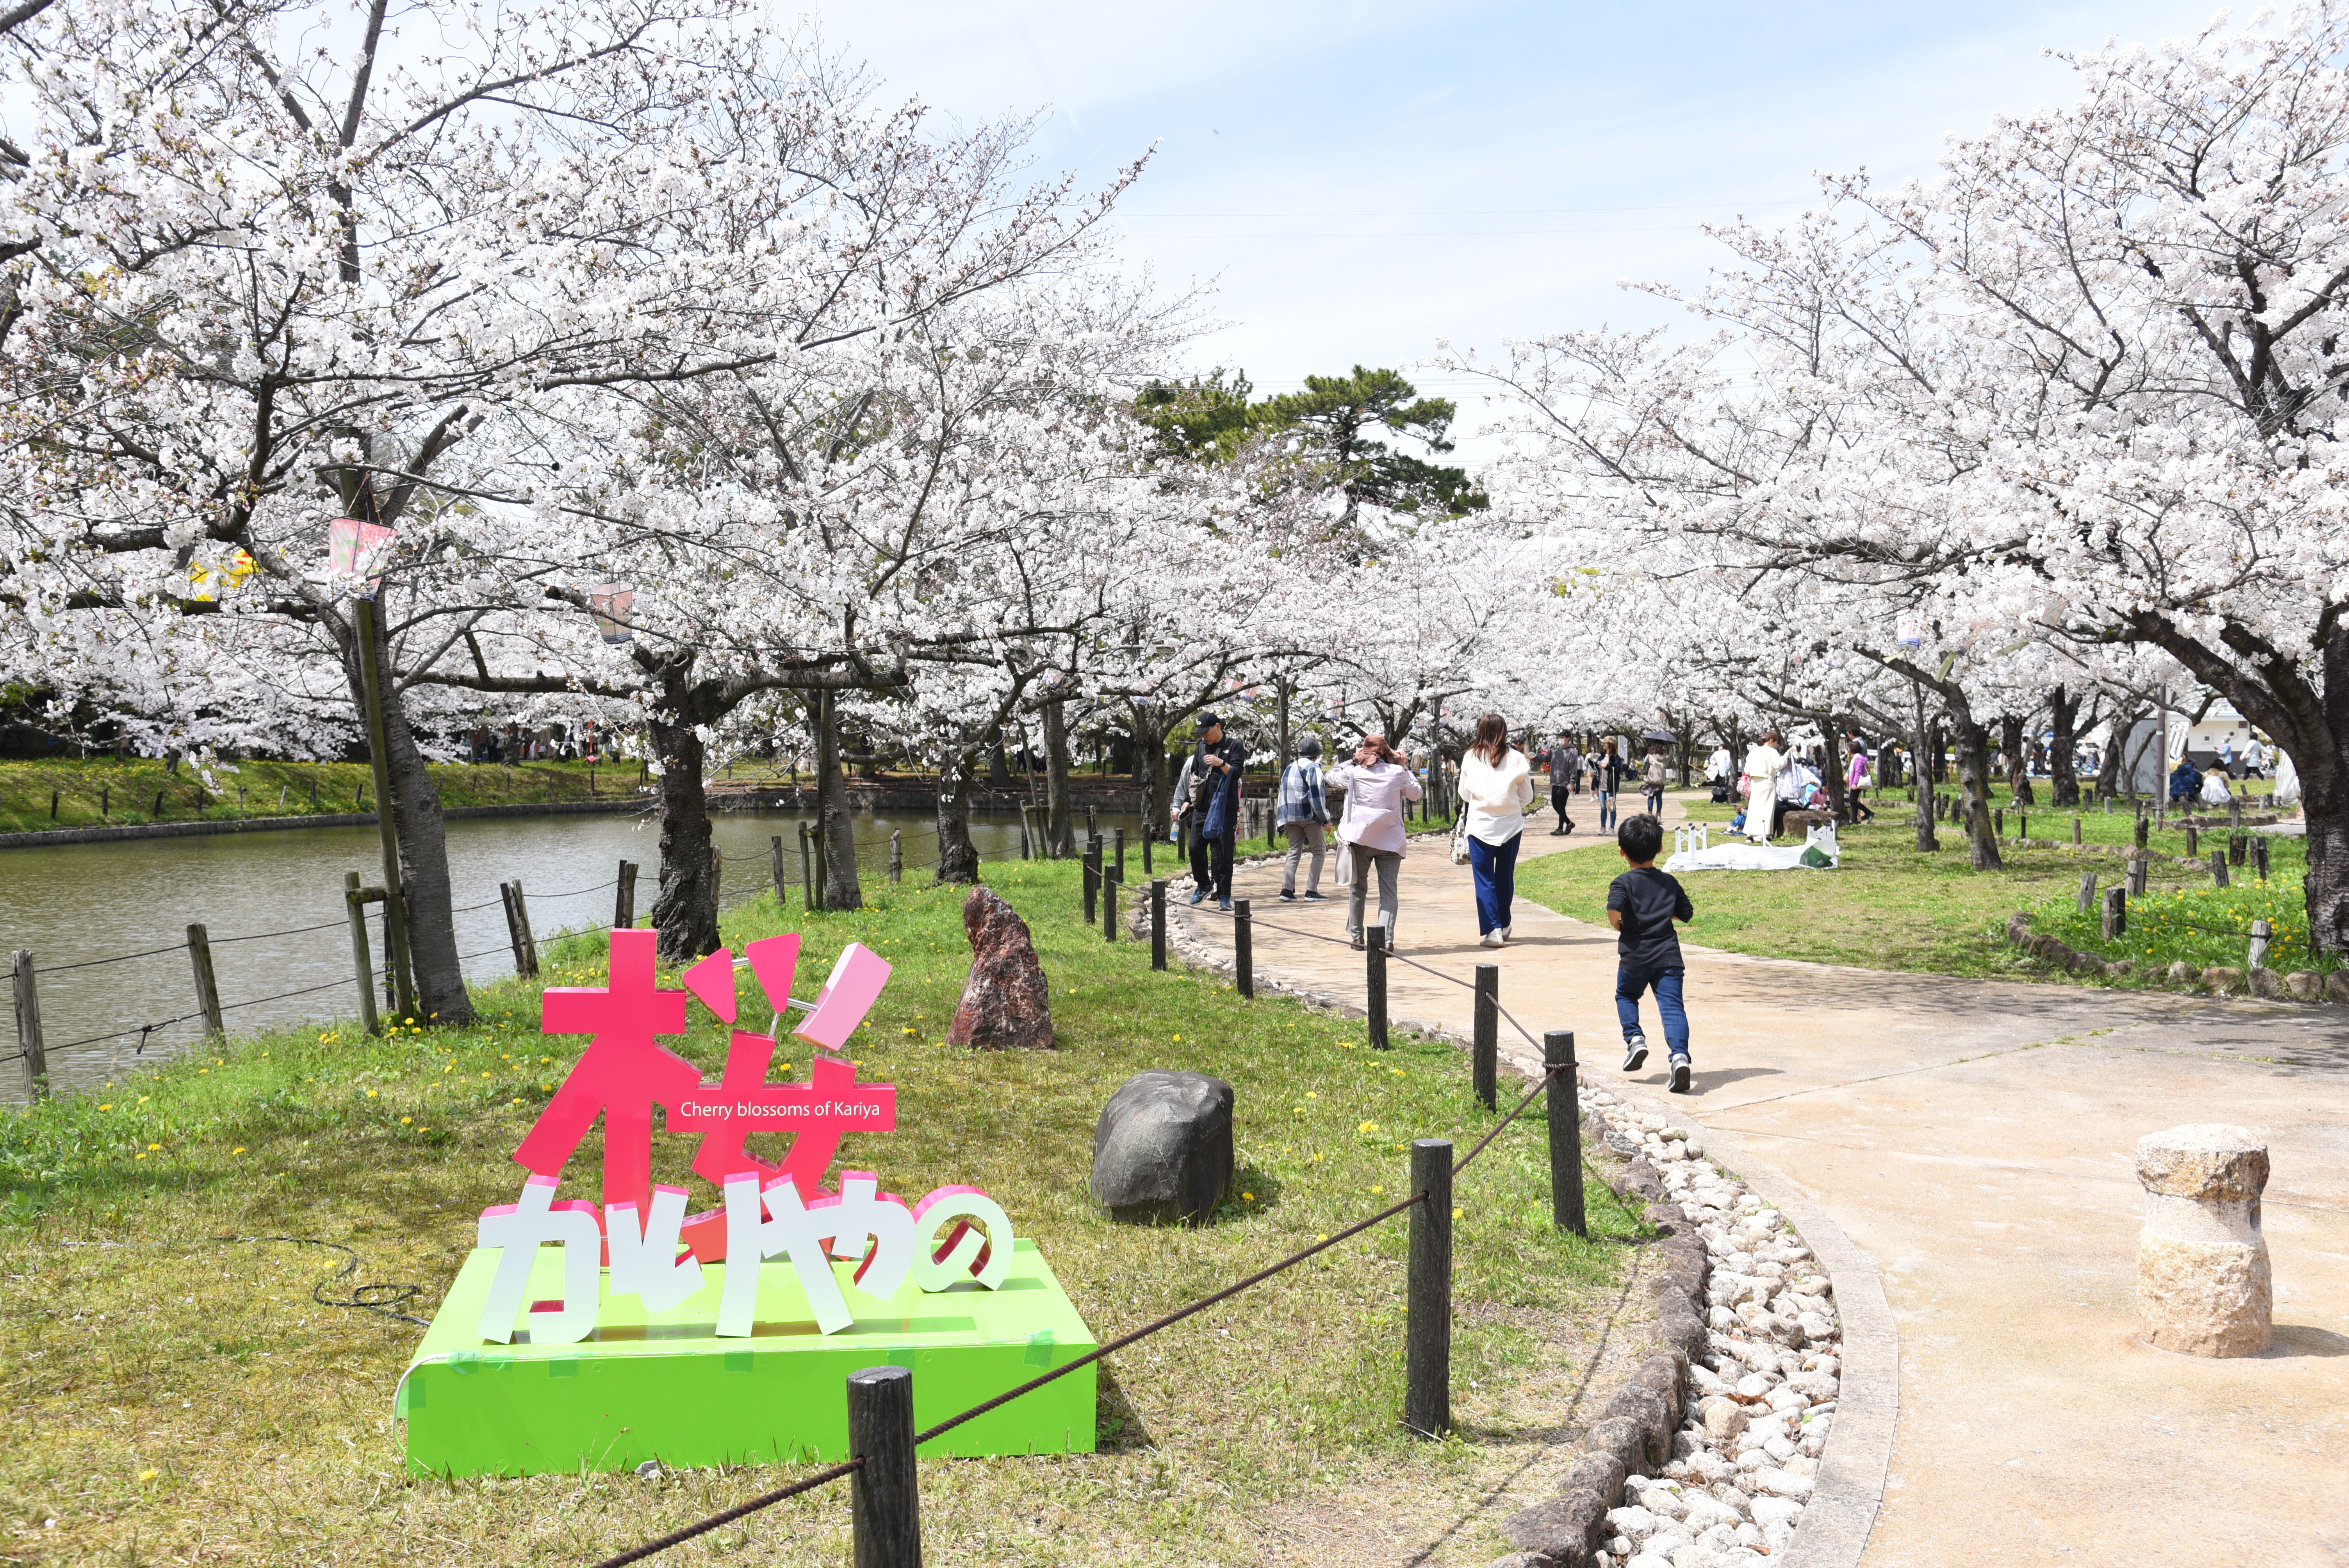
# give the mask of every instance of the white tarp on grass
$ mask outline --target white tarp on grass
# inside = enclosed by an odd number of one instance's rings
[[[1740,836],[1717,847],[1709,843],[1710,823],[1675,828],[1675,851],[1661,868],[1671,874],[1710,870],[1778,871],[1801,868],[1833,869],[1839,865],[1839,854],[1833,826],[1813,827],[1802,845],[1773,846],[1756,844]]]

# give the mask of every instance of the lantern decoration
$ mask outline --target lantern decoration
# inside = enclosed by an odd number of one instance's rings
[[[330,522],[328,540],[329,547],[326,577],[331,584],[372,598],[390,563],[398,541],[394,528],[342,517]]]
[[[633,639],[633,630],[623,622],[632,608],[634,589],[613,582],[595,585],[589,595],[589,607],[603,642],[614,645],[628,643]]]

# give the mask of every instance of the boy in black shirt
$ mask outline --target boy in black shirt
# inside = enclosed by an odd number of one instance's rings
[[[1672,923],[1692,921],[1693,907],[1679,882],[1652,864],[1663,840],[1659,818],[1644,813],[1624,820],[1618,831],[1619,850],[1631,868],[1613,880],[1608,893],[1609,922],[1619,934],[1619,974],[1616,1001],[1627,1047],[1622,1071],[1635,1072],[1644,1065],[1649,1048],[1640,1021],[1639,1000],[1644,991],[1653,989],[1671,1058],[1671,1092],[1684,1093],[1690,1088],[1691,1066],[1688,1021],[1682,1001],[1683,961]]]

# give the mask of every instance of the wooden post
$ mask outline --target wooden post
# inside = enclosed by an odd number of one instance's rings
[[[356,977],[359,997],[361,1023],[369,1035],[379,1035],[381,1031],[373,988],[372,959],[369,951],[364,912],[367,901],[357,872],[347,872],[345,879],[346,897],[354,952]]]
[[[2082,816],[2075,813],[2072,826],[2072,843],[2076,846],[2084,844],[2084,820]]]
[[[2247,970],[2256,970],[2264,968],[2272,934],[2271,923],[2264,919],[2255,919],[2251,926],[2247,957]]]
[[[1105,870],[1102,882],[1102,924],[1104,942],[1114,943],[1117,939],[1117,895],[1121,879]]]
[[[2239,832],[2242,827],[2243,807],[2242,797],[2239,794],[2230,798],[2230,816],[2231,827]]]
[[[1249,899],[1238,898],[1234,900],[1233,921],[1237,991],[1243,998],[1253,998],[1256,995],[1253,974],[1252,925]]]
[[[2127,892],[2132,896],[2143,896],[2147,891],[2149,870],[2149,859],[2137,857],[2128,861]]]
[[[1364,931],[1366,959],[1366,1009],[1369,1043],[1372,1048],[1383,1049],[1389,1047],[1386,987],[1385,926],[1378,920],[1366,918]]]
[[[2228,857],[2230,866],[2240,866],[2245,864],[2248,857],[2248,847],[2249,834],[2236,833],[2229,835]]]
[[[2117,940],[2127,933],[2127,892],[2125,888],[2116,886],[2106,889],[2103,899],[2101,926],[2103,939],[2108,942]]]
[[[1024,862],[1034,860],[1030,832],[1030,807],[1025,802],[1018,807],[1019,817],[1019,857]]]
[[[202,923],[191,923],[186,927],[187,941],[192,966],[197,998],[205,1030],[209,1036],[221,1037],[225,1033],[206,926]]]
[[[1167,882],[1165,879],[1154,879],[1150,882],[1151,966],[1155,971],[1164,971],[1167,968],[1166,951],[1166,902]]]
[[[13,984],[16,1024],[19,1042],[21,1065],[28,1100],[39,1100],[48,1097],[49,1084],[35,973],[34,955],[30,950],[19,949],[13,954]]]
[[[1472,1058],[1472,1081],[1476,1099],[1489,1110],[1495,1109],[1497,1094],[1498,966],[1494,965],[1475,965],[1475,1004]]]
[[[1147,878],[1153,873],[1153,853],[1157,833],[1146,820],[1142,827],[1142,852],[1143,875]]]
[[[525,893],[522,880],[516,877],[511,883],[513,915],[527,964],[527,974],[536,977],[542,970],[527,909]]]
[[[1412,1146],[1411,1190],[1418,1199],[1411,1212],[1407,1265],[1406,1379],[1402,1425],[1416,1436],[1435,1439],[1449,1429],[1449,1359],[1452,1314],[1453,1224],[1452,1142],[1444,1140],[1419,1139]]]
[[[616,901],[613,924],[615,929],[633,929],[635,923],[635,896],[637,864],[624,859],[619,861],[616,890]],[[780,851],[778,847],[779,874],[780,871]]]
[[[1088,804],[1086,810],[1087,836],[1089,840],[1097,841],[1101,838],[1097,823],[1095,808]]]
[[[2222,849],[2214,849],[2209,852],[2209,862],[2215,886],[2225,890],[2230,884],[2229,873],[2226,851]]]
[[[890,839],[887,873],[888,881],[893,884],[902,882],[904,869],[902,830],[893,830]]]
[[[160,820],[163,816],[166,795],[164,789],[158,789],[150,815]]]
[[[2016,837],[2018,841],[2026,841],[2028,837],[2027,827],[2027,812],[2019,809],[2017,813],[2018,820],[2018,825]]]
[[[2003,838],[2004,834],[2003,822],[2003,810],[1993,808],[1993,830],[1995,837]]]
[[[821,910],[829,908],[828,878],[828,837],[820,820],[812,829],[810,835],[813,851],[814,884],[818,902],[811,907]]]
[[[851,1495],[854,1568],[921,1568],[921,1553],[912,1377],[908,1368],[892,1365],[866,1368],[849,1375],[846,1384],[848,1440],[851,1456],[864,1462],[852,1477]]]
[[[2199,829],[2189,824],[2185,829],[2185,854],[2188,859],[2199,858]]]
[[[771,835],[771,869],[779,911],[788,910],[788,882],[781,835]]]
[[[61,791],[53,790],[50,819],[53,822],[58,819]]]
[[[2084,872],[2077,896],[2076,905],[2077,913],[2085,915],[2092,912],[2095,906],[2097,874],[2093,869]]]
[[[2133,843],[2136,848],[2143,850],[2148,847],[2149,821],[2141,812],[2135,820],[2133,830]]]
[[[2253,868],[2258,880],[2265,882],[2269,877],[2270,841],[2266,836],[2252,836],[2251,844]]]
[[[1588,1236],[1581,1166],[1580,1125],[1574,1034],[1570,1031],[1549,1031],[1544,1037],[1545,1067],[1556,1075],[1547,1079],[1547,1102],[1554,1221],[1557,1227]]]
[[[1099,861],[1097,843],[1089,841],[1081,861],[1082,912],[1084,922],[1090,926],[1098,917]]]
[[[109,803],[110,787],[101,787],[101,818],[105,818],[109,814],[110,807]]]
[[[1122,883],[1126,878],[1126,852],[1125,830],[1121,827],[1113,830],[1115,874]]]
[[[802,883],[802,906],[805,911],[813,912],[820,908],[814,875],[811,838],[808,824],[802,821],[797,827]]]

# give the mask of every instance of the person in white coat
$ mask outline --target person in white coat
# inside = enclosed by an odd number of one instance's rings
[[[1786,758],[1779,748],[1781,738],[1775,730],[1767,730],[1745,758],[1744,771],[1748,784],[1744,817],[1744,831],[1756,843],[1766,843],[1774,828],[1780,776],[1786,768]]]
[[[1515,869],[1525,823],[1524,810],[1535,799],[1529,763],[1524,754],[1509,745],[1507,725],[1500,714],[1489,713],[1479,718],[1475,742],[1464,752],[1459,768],[1459,787],[1482,945],[1497,947],[1506,942],[1512,925]]]
[[[1351,760],[1328,770],[1324,787],[1345,791],[1346,803],[1337,833],[1350,861],[1347,931],[1354,948],[1363,948],[1366,883],[1374,870],[1379,880],[1379,917],[1385,933],[1385,945],[1392,951],[1399,909],[1399,874],[1405,844],[1404,803],[1423,799],[1424,789],[1381,735],[1366,735]]]

